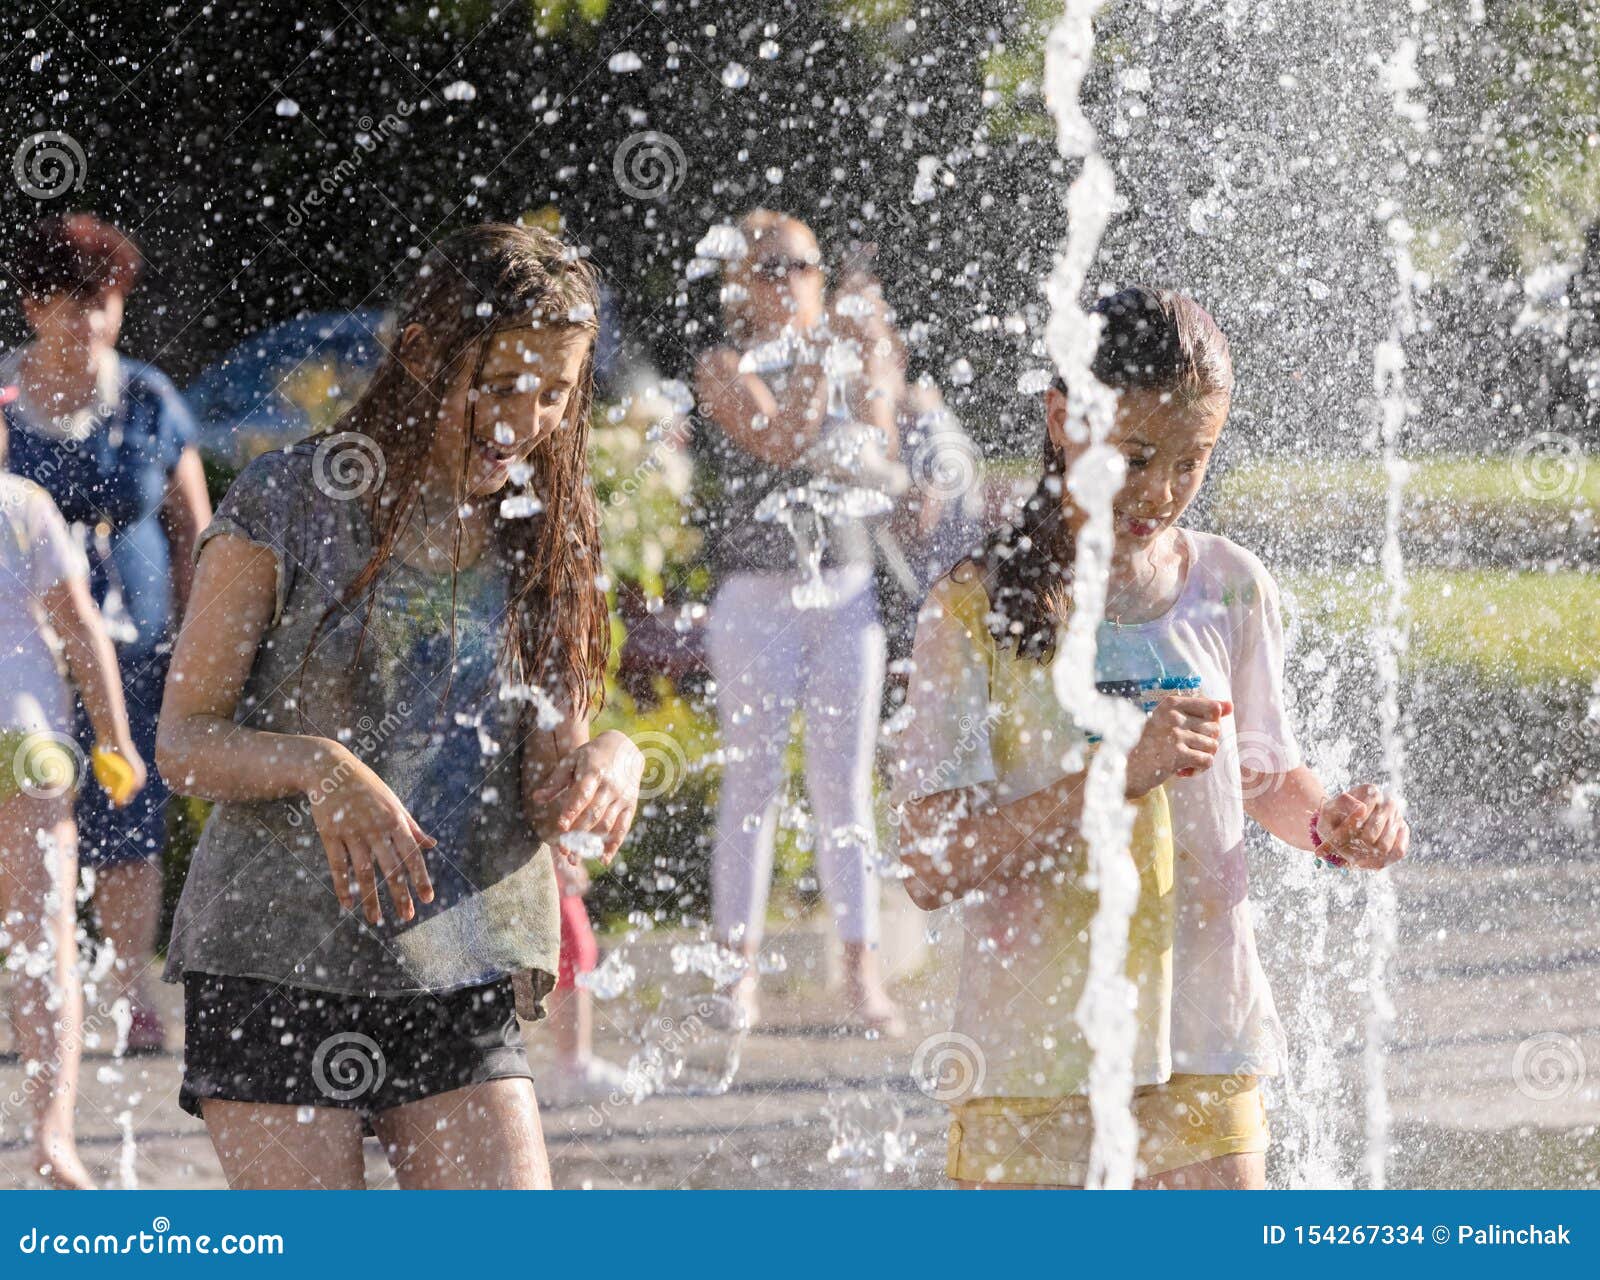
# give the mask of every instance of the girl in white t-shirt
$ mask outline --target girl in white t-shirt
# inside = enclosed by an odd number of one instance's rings
[[[1337,864],[1377,870],[1405,855],[1410,834],[1395,800],[1368,784],[1330,798],[1302,758],[1284,708],[1278,591],[1256,556],[1226,539],[1176,526],[1199,489],[1229,408],[1233,379],[1227,341],[1210,316],[1189,297],[1133,287],[1104,299],[1095,375],[1120,393],[1110,442],[1126,458],[1127,477],[1117,498],[1106,617],[1098,632],[1097,683],[1102,691],[1136,698],[1150,715],[1128,759],[1125,792],[1134,814],[1131,849],[1142,887],[1130,928],[1127,974],[1137,990],[1134,1076],[1140,1186],[1262,1187],[1268,1134],[1257,1078],[1282,1071],[1284,1037],[1257,954],[1247,893],[1243,824],[1247,814],[1279,839]],[[1096,745],[1056,701],[1050,671],[1069,604],[1074,541],[1084,519],[1063,481],[1085,446],[1068,440],[1065,387],[1047,391],[1044,475],[1017,525],[934,587],[919,619],[895,791],[904,821],[901,852],[913,900],[928,910],[960,901],[965,940],[953,1046],[967,1068],[953,1089],[948,1175],[963,1185],[1085,1185],[1092,1132],[1085,1092],[1090,1055],[1074,1016],[1088,966],[1088,924],[1095,910],[1080,832],[1087,760]]]
[[[83,1018],[76,940],[77,865],[73,797],[83,772],[83,756],[73,736],[73,706],[67,675],[76,683],[98,739],[94,766],[118,805],[126,804],[144,783],[145,768],[131,740],[114,648],[89,592],[89,563],[45,490],[3,469],[6,436],[0,417],[0,945],[12,970],[13,1018],[23,1064],[36,1067],[24,1090],[35,1103],[34,1150],[37,1172],[57,1188],[87,1188],[93,1184],[75,1149],[74,1118]],[[14,388],[0,388],[0,405],[14,396]]]

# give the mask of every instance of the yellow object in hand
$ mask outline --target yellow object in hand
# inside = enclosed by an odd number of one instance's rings
[[[136,789],[134,772],[126,760],[120,755],[106,748],[96,747],[92,753],[92,766],[95,777],[108,794],[114,806],[121,808],[132,799]]]

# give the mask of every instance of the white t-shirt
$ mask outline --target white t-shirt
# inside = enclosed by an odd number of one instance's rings
[[[63,666],[53,645],[43,598],[62,581],[89,576],[88,561],[47,492],[31,481],[0,470],[0,730],[72,732],[72,701]]]
[[[1141,994],[1135,1083],[1153,1083],[1172,1073],[1277,1075],[1283,1067],[1284,1036],[1256,950],[1247,886],[1240,758],[1262,772],[1288,771],[1302,762],[1284,707],[1282,639],[1277,587],[1255,556],[1223,537],[1179,529],[1187,555],[1184,585],[1169,612],[1152,622],[1123,626],[1105,622],[1098,631],[1097,681],[1142,683],[1152,704],[1164,688],[1233,702],[1211,770],[1190,779],[1172,779],[1139,806],[1133,853],[1143,881],[1128,969]],[[1020,798],[1082,768],[1082,734],[1054,701],[1048,669],[993,649],[981,620],[987,598],[947,579],[932,594],[919,622],[895,791],[897,799],[972,786],[994,786],[1000,800]],[[1083,1069],[1072,1016],[1086,958],[1068,953],[1087,946],[1081,904],[1063,885],[1046,886],[1041,893],[995,892],[963,907],[965,938],[955,1027],[979,1042],[993,1068],[981,1093],[1034,1096],[1079,1090]],[[1157,857],[1170,819],[1171,880]],[[1170,945],[1170,993],[1161,992],[1163,943]],[[1071,959],[1074,971],[1059,980],[1052,969]],[[1039,996],[1047,972],[1053,994]]]
[[[1180,598],[1166,615],[1148,623],[1111,629],[1123,639],[1146,640],[1173,673],[1200,676],[1199,695],[1233,702],[1233,714],[1223,718],[1220,746],[1211,769],[1195,777],[1170,779],[1165,785],[1172,814],[1177,899],[1172,1040],[1175,1073],[1279,1075],[1286,1052],[1285,1038],[1257,952],[1247,882],[1241,758],[1256,772],[1284,773],[1300,766],[1304,761],[1285,709],[1281,611],[1277,586],[1256,556],[1222,536],[1179,529],[1192,554]]]

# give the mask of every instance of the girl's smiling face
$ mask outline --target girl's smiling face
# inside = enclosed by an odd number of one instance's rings
[[[429,479],[449,477],[448,486],[461,474],[461,458],[466,453],[465,496],[486,496],[501,490],[510,478],[513,465],[525,462],[537,447],[559,431],[570,428],[569,413],[579,401],[578,390],[592,342],[592,331],[578,326],[524,327],[501,329],[494,334],[475,387],[470,387],[473,355],[444,399],[426,468]]]
[[[1228,413],[1229,401],[1225,395],[1189,401],[1170,393],[1134,387],[1118,394],[1114,424],[1106,442],[1124,455],[1127,476],[1114,502],[1114,530],[1117,543],[1124,546],[1146,545],[1174,525],[1198,493]],[[1051,438],[1066,457],[1068,472],[1088,446],[1066,439],[1066,395],[1053,387],[1047,394],[1047,420]],[[1075,530],[1082,524],[1084,517],[1075,507],[1068,516]]]

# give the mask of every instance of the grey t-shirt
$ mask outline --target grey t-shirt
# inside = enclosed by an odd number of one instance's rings
[[[195,548],[226,532],[267,547],[277,559],[277,600],[234,718],[252,729],[337,738],[383,778],[437,846],[424,852],[437,895],[408,922],[398,922],[387,904],[380,926],[340,908],[307,796],[216,805],[197,846],[175,918],[166,977],[175,982],[187,971],[262,978],[320,990],[393,995],[457,989],[531,971],[535,999],[554,986],[559,940],[558,893],[550,854],[522,814],[520,799],[522,701],[502,698],[496,666],[509,583],[492,545],[456,579],[454,660],[451,656],[451,578],[390,560],[377,583],[364,643],[356,657],[363,610],[338,605],[342,590],[368,562],[373,542],[362,496],[343,497],[313,439],[256,458],[238,476]],[[334,609],[300,678],[300,666],[317,623],[330,604]]]

